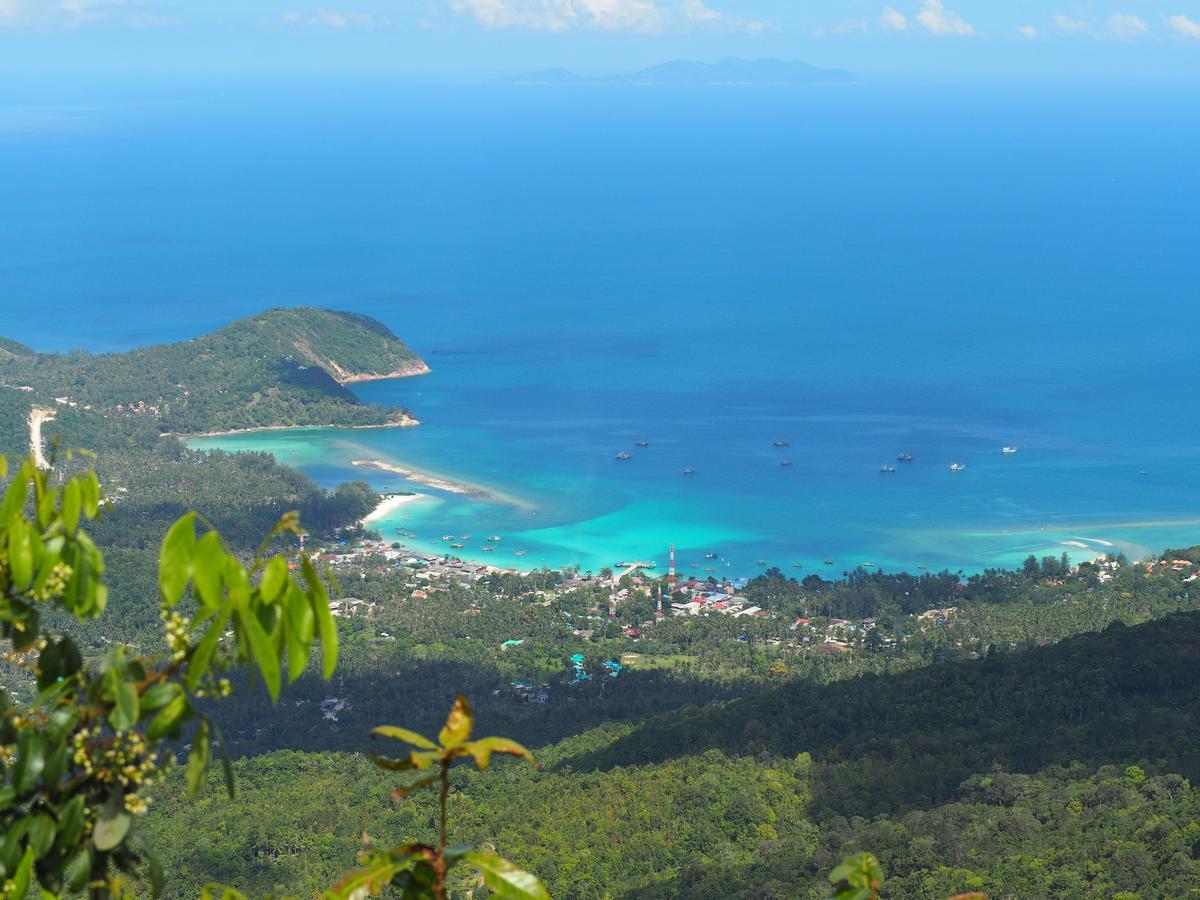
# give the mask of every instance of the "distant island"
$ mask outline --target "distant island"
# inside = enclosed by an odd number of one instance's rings
[[[382,323],[362,315],[311,308],[277,308],[236,321],[214,333],[186,341],[111,354],[45,354],[6,339],[0,339],[0,418],[10,436],[22,434],[27,419],[31,426],[51,420],[79,446],[96,446],[97,437],[124,433],[136,426],[140,431],[179,434],[306,426],[386,427],[418,424],[405,409],[364,404],[344,385],[362,381],[425,374],[429,367]],[[8,452],[24,450],[12,445]]]
[[[845,70],[820,68],[800,61],[771,59],[751,60],[729,57],[716,62],[672,61],[629,73],[597,76],[584,76],[563,68],[552,68],[524,74],[507,79],[510,83],[529,84],[658,85],[843,85],[860,83],[859,77]]]

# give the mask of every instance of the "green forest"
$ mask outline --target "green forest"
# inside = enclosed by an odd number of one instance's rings
[[[441,873],[445,896],[829,898],[841,860],[873,853],[883,876],[878,896],[937,899],[979,891],[993,898],[1200,897],[1200,598],[1192,596],[1200,547],[1167,550],[1159,559],[1072,564],[1068,558],[969,575],[852,570],[839,578],[797,578],[770,569],[744,588],[763,618],[681,617],[653,621],[653,596],[666,579],[624,580],[625,599],[609,614],[610,583],[553,571],[439,580],[386,554],[359,522],[380,498],[364,482],[327,490],[263,454],[196,453],[170,433],[394,413],[360,406],[337,379],[386,374],[420,362],[388,330],[361,318],[276,310],[152,356],[45,357],[0,341],[0,415],[9,458],[0,502],[0,627],[12,648],[3,661],[4,841],[0,845],[8,895],[34,882],[74,889],[68,849],[106,824],[86,854],[93,875],[111,863],[121,891],[196,897],[208,884],[251,896],[315,896],[346,880],[367,835],[372,847],[435,847],[430,858],[464,862]],[[506,735],[487,768],[459,764],[434,788],[407,794],[418,763],[381,768],[372,755],[393,751],[372,729],[446,734],[446,711],[468,697],[475,735]],[[162,743],[145,789],[128,783],[122,810],[111,808],[113,783],[93,784],[92,763],[29,762],[85,721],[66,721],[61,710],[103,708],[105,741]],[[79,407],[57,404],[48,471],[22,464],[30,404],[69,393]],[[118,417],[109,408],[155,389],[142,377],[189,384],[196,405]],[[284,381],[270,401],[272,366],[289,356],[325,385],[312,397]],[[363,855],[367,869],[398,864],[393,882],[423,897],[419,861]],[[450,843],[476,849],[438,857],[439,798],[445,796]],[[298,553],[301,528],[328,570]],[[206,778],[228,753],[233,797],[220,777]],[[441,748],[472,747],[468,729]]]

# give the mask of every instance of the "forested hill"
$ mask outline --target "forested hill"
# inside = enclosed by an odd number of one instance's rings
[[[186,433],[269,426],[401,424],[412,420],[404,410],[363,405],[344,385],[355,381],[420,374],[429,370],[419,357],[382,323],[364,316],[311,308],[278,308],[240,320],[213,333],[196,339],[120,353],[94,355],[80,352],[63,355],[37,353],[14,342],[0,338],[0,390],[22,402],[4,403],[1,408],[43,405],[64,413],[91,414],[110,420],[151,420],[159,432]],[[5,421],[5,428],[19,429],[18,423]],[[87,431],[103,425],[92,421]]]

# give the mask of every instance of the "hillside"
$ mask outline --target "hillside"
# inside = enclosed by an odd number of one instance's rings
[[[867,848],[881,856],[890,874],[886,896],[924,898],[982,889],[994,897],[1109,896],[1124,889],[1138,896],[1182,896],[1200,887],[1200,832],[1193,823],[1200,812],[1200,796],[1185,779],[1200,770],[1193,739],[1200,709],[1200,615],[1190,614],[1081,636],[1031,652],[931,667],[897,676],[871,676],[825,686],[794,684],[752,698],[683,709],[647,721],[602,724],[537,751],[542,770],[502,765],[486,773],[460,772],[461,793],[452,799],[450,816],[455,840],[485,841],[545,878],[553,897],[826,897],[822,874],[845,853]],[[178,878],[171,892],[183,897],[208,880],[228,880],[258,893],[282,889],[311,894],[336,873],[366,826],[379,842],[398,843],[428,835],[431,796],[388,804],[397,776],[374,769],[362,755],[281,751],[238,763],[242,795],[231,804],[217,793],[194,807],[166,793],[145,827]],[[215,815],[224,824],[219,834],[204,833]],[[196,844],[179,835],[205,835]]]
[[[60,429],[92,434],[129,420],[152,421],[158,433],[190,433],[247,428],[313,425],[366,426],[416,424],[404,410],[364,405],[344,386],[353,382],[426,373],[427,365],[384,325],[365,316],[310,308],[273,309],[235,322],[211,334],[188,341],[111,354],[33,354],[14,342],[0,342],[0,391],[10,395],[0,408],[57,405],[66,413],[59,420],[84,417],[87,423],[60,422]],[[5,428],[16,428],[16,423],[5,421]]]

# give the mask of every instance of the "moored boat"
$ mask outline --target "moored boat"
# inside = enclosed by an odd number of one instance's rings
[[[897,460],[903,462],[911,462],[913,459],[913,455],[909,452],[903,451],[897,455]]]

